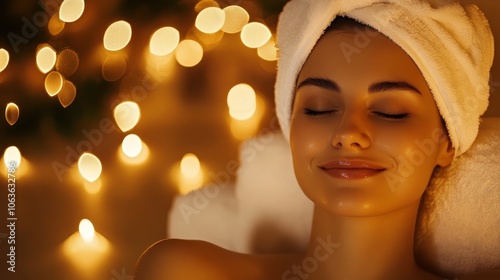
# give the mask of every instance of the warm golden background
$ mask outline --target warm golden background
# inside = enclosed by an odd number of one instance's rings
[[[101,279],[122,280],[131,279],[135,261],[150,244],[166,236],[166,215],[174,195],[183,191],[177,179],[179,162],[186,153],[194,153],[200,160],[205,173],[205,182],[213,181],[211,174],[226,170],[228,163],[238,159],[238,146],[245,137],[276,129],[273,107],[273,88],[276,62],[262,59],[256,49],[250,49],[242,43],[239,33],[229,34],[221,31],[212,36],[204,35],[193,26],[199,10],[209,6],[225,7],[236,4],[246,9],[250,22],[264,23],[274,35],[277,17],[286,1],[229,0],[209,1],[185,0],[181,1],[155,0],[140,1],[128,0],[86,0],[84,14],[75,22],[67,23],[59,34],[49,32],[48,24],[38,25],[13,46],[12,33],[22,37],[26,22],[43,22],[43,6],[58,5],[62,0],[12,0],[0,2],[0,46],[10,53],[10,64],[0,74],[0,108],[4,108],[11,101],[20,107],[20,118],[12,125],[0,120],[0,152],[11,146],[18,147],[23,157],[16,179],[16,273],[7,272],[7,183],[5,166],[1,171],[0,206],[0,279]],[[36,66],[36,52],[40,45],[47,43],[58,53],[70,48],[78,55],[79,65],[75,73],[67,77],[76,87],[76,99],[64,109],[57,97],[49,97],[44,87],[45,75]],[[191,39],[200,43],[204,50],[202,60],[194,67],[183,67],[173,58],[154,58],[148,54],[150,37],[159,27],[170,26],[179,30],[180,40]],[[226,101],[229,90],[239,83],[251,84],[257,95],[257,111],[254,117],[239,126],[256,126],[254,132],[248,127],[244,136],[231,131],[235,121],[230,118]],[[104,254],[95,249],[89,256],[88,249],[71,245],[80,261],[74,261],[61,249],[78,230],[79,222],[85,218],[89,219],[99,234],[110,243]],[[90,150],[102,162],[102,173],[99,179],[100,189],[92,192],[85,188],[84,180],[73,165],[84,149]],[[107,27],[118,19],[128,21],[132,28],[132,41],[122,50],[117,52],[105,51],[103,44],[103,36]],[[129,132],[109,128],[110,124],[117,128],[113,114],[114,106],[123,101],[135,101],[141,109],[141,121]],[[149,149],[149,156],[142,164],[129,164],[120,159],[119,151],[122,140],[129,133],[138,134]],[[498,59],[492,71],[492,105],[487,115],[500,117],[500,63]],[[470,1],[480,6],[492,23],[496,37],[500,39],[500,20],[496,14],[500,9],[500,2],[487,0]],[[126,69],[113,68],[114,72],[102,69],[106,59],[117,59],[126,62]],[[55,166],[68,166],[68,172],[54,170]],[[82,269],[82,259],[88,262]]]

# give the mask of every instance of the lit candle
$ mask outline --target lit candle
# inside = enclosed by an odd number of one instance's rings
[[[63,243],[62,248],[64,254],[75,266],[83,271],[91,272],[98,267],[98,265],[102,264],[107,255],[110,253],[110,245],[109,241],[95,230],[93,224],[87,219],[81,219],[79,226],[79,230],[66,239]]]

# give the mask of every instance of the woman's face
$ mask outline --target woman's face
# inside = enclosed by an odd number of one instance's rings
[[[355,216],[371,216],[390,212],[418,202],[427,185],[436,165],[447,166],[453,158],[453,150],[442,126],[440,116],[425,80],[411,58],[397,45],[380,33],[371,37],[368,44],[361,45],[356,32],[333,31],[323,35],[306,61],[298,77],[291,121],[291,145],[295,174],[304,193],[316,204],[338,215]]]

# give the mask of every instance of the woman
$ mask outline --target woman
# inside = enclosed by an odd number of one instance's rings
[[[412,16],[396,17],[387,22],[379,21],[378,31],[359,22],[355,14],[364,8],[374,8],[373,13],[363,13],[367,18],[376,18],[375,14],[393,13],[404,6],[406,13],[415,13],[420,17],[425,17],[425,13],[418,13],[418,7],[434,8],[421,1],[355,1],[292,1],[285,9],[280,19],[278,39],[292,35],[292,39],[279,41],[280,57],[276,90],[278,114],[285,136],[289,136],[295,173],[302,190],[315,204],[310,242],[305,252],[294,254],[272,255],[249,255],[234,253],[202,241],[166,240],[158,242],[146,251],[139,262],[136,279],[381,279],[444,279],[420,268],[415,260],[413,251],[415,226],[419,203],[435,168],[448,166],[457,154],[463,153],[471,144],[470,137],[455,133],[457,129],[476,125],[455,114],[462,107],[441,92],[445,85],[436,85],[429,77],[433,70],[425,69],[423,65],[433,65],[434,61],[425,61],[408,48],[404,50],[394,37],[389,38],[382,30],[394,22],[409,27],[401,21]],[[500,272],[491,271],[466,276],[460,279],[500,279]],[[319,20],[310,17],[306,22],[298,13],[307,13],[306,8],[313,15],[323,19],[323,24],[308,24]],[[475,107],[476,121],[485,109],[479,104]],[[487,57],[480,73],[487,73],[489,69]],[[454,13],[448,5],[442,13]],[[341,16],[352,16],[347,10],[352,10],[355,20]],[[446,72],[446,65],[438,70]],[[324,24],[330,22],[335,18],[328,28]],[[406,9],[413,6],[415,10]]]

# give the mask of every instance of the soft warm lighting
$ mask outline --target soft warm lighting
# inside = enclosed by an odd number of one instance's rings
[[[60,73],[56,71],[51,71],[45,78],[45,91],[51,96],[53,96],[57,94],[62,88],[64,82],[64,78],[63,77]]]
[[[1,72],[7,67],[9,62],[10,56],[7,50],[6,50],[2,48],[0,50],[0,72]]]
[[[84,181],[84,188],[87,193],[93,195],[99,193],[102,188],[102,182],[101,178],[98,178],[96,181],[92,182]]]
[[[235,119],[240,120],[245,120],[251,117],[255,113],[256,109],[256,96],[254,91],[252,87],[247,84],[239,84],[230,89],[227,98],[227,102],[229,109],[230,116]]]
[[[127,57],[123,52],[118,51],[118,52],[109,53],[103,63],[102,68],[102,74],[104,79],[111,82],[118,80],[122,78],[126,71],[127,67]]]
[[[116,122],[120,129],[124,132],[128,131],[135,127],[140,119],[141,115],[140,109],[138,104],[134,102],[130,101],[126,101],[117,105],[114,110],[114,117]]]
[[[14,162],[15,166],[14,168],[17,169],[20,165],[22,156],[21,158],[21,155],[20,150],[15,146],[10,146],[5,150],[3,158],[4,158],[4,162],[8,169],[9,168],[13,168],[9,165]]]
[[[20,113],[19,108],[16,104],[11,102],[7,104],[5,112],[5,117],[7,121],[10,125],[14,125],[17,121]]]
[[[196,4],[194,9],[196,13],[198,13],[205,9],[209,7],[220,7],[218,3],[216,1],[210,0],[202,0]]]
[[[240,32],[244,26],[248,23],[249,19],[249,14],[245,9],[241,7],[236,5],[232,5],[224,8],[223,10],[225,13],[225,21],[222,27],[222,31],[226,32],[231,34]]]
[[[62,87],[58,94],[58,98],[61,105],[65,108],[69,106],[74,100],[76,96],[76,88],[72,82],[65,80]]]
[[[65,26],[65,22],[60,19],[59,14],[60,13],[55,13],[51,18],[49,21],[48,26],[49,33],[54,36],[58,35],[63,30]]]
[[[84,12],[85,4],[84,0],[65,0],[60,4],[59,15],[60,19],[65,22],[73,22],[79,19],[83,13]]]
[[[47,45],[45,45],[38,50],[36,57],[36,62],[38,67],[41,72],[45,74],[52,70],[56,62],[56,60],[57,56],[55,51],[51,46]]]
[[[201,167],[200,162],[196,155],[192,154],[193,153],[189,153],[183,156],[180,164],[180,168],[183,175],[183,176],[187,177],[192,178],[197,176],[201,170]]]
[[[195,23],[196,28],[205,33],[209,34],[214,33],[218,31],[223,27],[225,20],[225,12],[221,9],[217,7],[209,7],[204,9],[197,15]]]
[[[172,27],[163,27],[154,32],[150,40],[150,49],[151,53],[155,55],[162,56],[166,55],[174,51],[177,46],[178,46],[180,38],[179,31]]]
[[[126,155],[131,158],[137,157],[141,152],[142,148],[142,141],[140,137],[134,134],[128,134],[123,140],[122,145],[122,149],[125,155]]]
[[[83,153],[80,157],[78,161],[78,167],[79,171],[83,178],[90,182],[92,182],[98,179],[101,174],[102,170],[102,166],[100,160],[94,155],[90,153]]]
[[[238,120],[230,117],[229,124],[230,130],[233,137],[239,141],[244,141],[250,138],[255,137],[259,130],[261,121],[266,111],[266,102],[263,98],[258,95],[256,95],[257,106],[254,114],[249,118],[245,120]]]
[[[131,39],[132,33],[131,25],[127,22],[122,20],[113,23],[106,29],[103,40],[105,49],[112,51],[117,51],[122,49],[127,46]]]
[[[75,73],[78,68],[79,64],[79,59],[78,54],[74,51],[68,48],[66,48],[58,54],[55,66],[56,66],[56,70],[61,73],[65,78],[69,77]]]
[[[277,50],[274,39],[271,36],[271,38],[267,43],[262,46],[258,48],[258,55],[263,59],[269,61],[273,61],[277,60],[278,56],[277,55]]]
[[[210,34],[204,33],[198,30],[199,29],[194,29],[193,31],[197,38],[202,43],[209,49],[215,45],[216,44],[220,42],[224,35],[224,32],[222,31],[221,30],[215,33]]]
[[[261,23],[257,22],[253,22],[246,24],[243,28],[241,32],[241,39],[245,46],[252,48],[257,48],[263,46],[267,42],[268,42],[272,35],[268,27]]]
[[[185,67],[192,67],[198,64],[202,60],[203,56],[203,49],[199,43],[195,41],[191,40],[182,40],[179,44],[176,50],[175,55],[177,62],[181,65]]]
[[[79,232],[82,238],[87,242],[91,242],[95,237],[95,232],[94,227],[90,220],[86,219],[82,219],[79,224]]]

